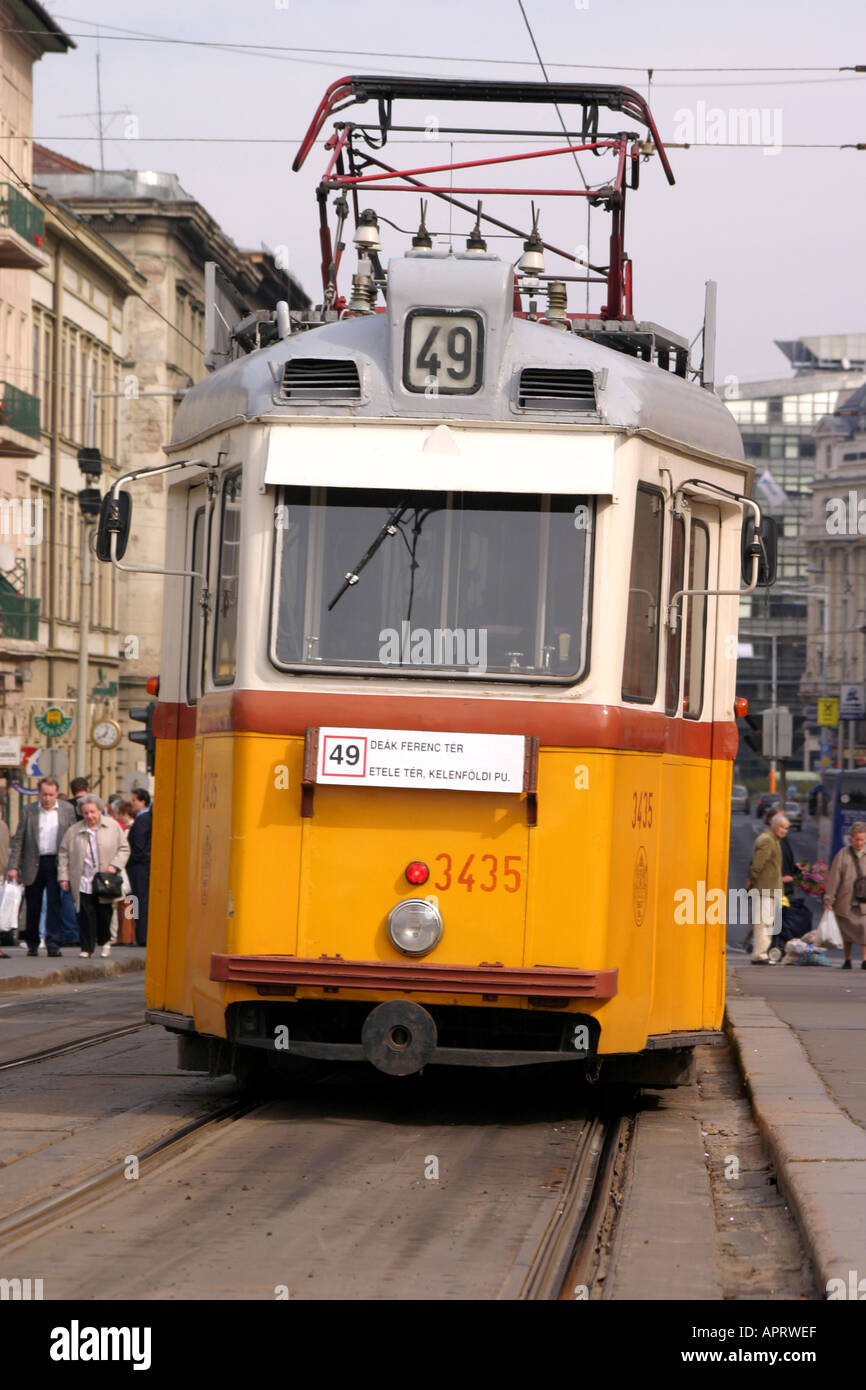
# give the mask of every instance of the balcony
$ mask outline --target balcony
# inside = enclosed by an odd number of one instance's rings
[[[0,382],[2,397],[0,401],[0,456],[33,457],[41,450],[40,398],[24,391],[9,383]]]
[[[0,645],[6,646],[9,640],[33,642],[38,641],[39,609],[39,599],[22,595],[5,576],[0,575]]]
[[[49,263],[43,247],[44,237],[44,218],[42,209],[11,183],[0,184],[0,268],[45,269]]]

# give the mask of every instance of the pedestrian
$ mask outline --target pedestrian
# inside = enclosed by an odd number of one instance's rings
[[[131,802],[134,819],[128,834],[130,852],[128,873],[132,894],[137,903],[136,928],[136,945],[146,946],[147,933],[150,863],[151,853],[152,818],[150,796],[144,788],[133,788],[131,795]]]
[[[8,827],[4,819],[0,819],[0,878],[5,877],[9,857],[10,845],[10,835]],[[6,952],[0,949],[0,958],[10,958]]]
[[[46,897],[46,917],[45,940],[48,957],[59,957],[62,932],[61,898],[57,875],[58,849],[65,833],[75,822],[75,812],[71,803],[59,800],[59,784],[54,777],[45,777],[38,783],[39,803],[26,806],[10,844],[7,878],[12,882],[20,880],[25,885],[27,951],[29,956],[38,955],[39,929],[43,892]]]
[[[82,957],[89,959],[98,943],[103,959],[110,954],[110,925],[113,900],[100,898],[94,890],[94,878],[97,873],[119,874],[129,857],[129,847],[118,824],[105,815],[103,802],[93,794],[85,794],[81,801],[82,821],[74,824],[66,831],[60,846],[57,869],[60,886],[72,892],[77,909]]]
[[[797,867],[793,849],[789,837],[785,836],[781,841],[783,895],[781,921],[781,931],[776,945],[781,948],[790,940],[801,937],[812,928],[812,915],[804,898],[795,896],[795,882]]]
[[[80,821],[82,818],[81,805],[82,798],[91,791],[88,779],[83,777],[76,777],[70,783],[70,798],[75,810],[76,819]]]
[[[123,899],[113,905],[111,921],[111,944],[129,945],[134,944],[135,936],[132,916],[129,910],[132,891],[125,867],[121,872]],[[118,824],[124,836],[124,840],[128,843],[128,831],[133,819],[131,804],[120,796],[116,795],[109,799],[107,811],[110,818]]]
[[[866,822],[856,820],[850,828],[850,846],[841,848],[835,856],[830,866],[823,906],[834,912],[840,926],[845,956],[842,969],[852,969],[851,954],[852,943],[861,947],[861,969],[866,969]]]
[[[788,833],[789,823],[781,811],[772,816],[769,828],[761,833],[755,841],[746,888],[758,890],[758,900],[753,903],[753,933],[751,963],[769,963],[768,951],[772,935],[780,926],[781,899],[783,891],[783,866],[781,842]]]

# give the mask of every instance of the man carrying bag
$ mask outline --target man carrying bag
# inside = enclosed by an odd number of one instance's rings
[[[62,926],[60,889],[57,876],[58,849],[65,833],[75,821],[75,811],[70,803],[59,800],[59,785],[53,777],[45,777],[39,782],[39,803],[26,807],[11,841],[7,877],[13,883],[20,879],[25,888],[26,912],[26,936],[28,955],[37,956],[39,943],[39,922],[44,891],[47,901],[45,939],[48,956],[60,957]]]

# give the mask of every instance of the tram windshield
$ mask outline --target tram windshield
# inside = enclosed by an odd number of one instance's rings
[[[381,490],[286,488],[279,494],[276,507],[276,554],[270,658],[282,669],[323,668],[406,675],[574,681],[583,675],[587,658],[588,605],[594,512],[591,498],[481,493],[385,492]]]

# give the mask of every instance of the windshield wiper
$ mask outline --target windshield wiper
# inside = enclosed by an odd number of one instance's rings
[[[328,605],[328,613],[332,610],[346,591],[358,583],[361,572],[373,557],[378,549],[387,537],[397,534],[400,521],[410,505],[407,501],[403,501],[394,509],[368,549],[364,554],[354,569],[346,574],[342,585]]]

